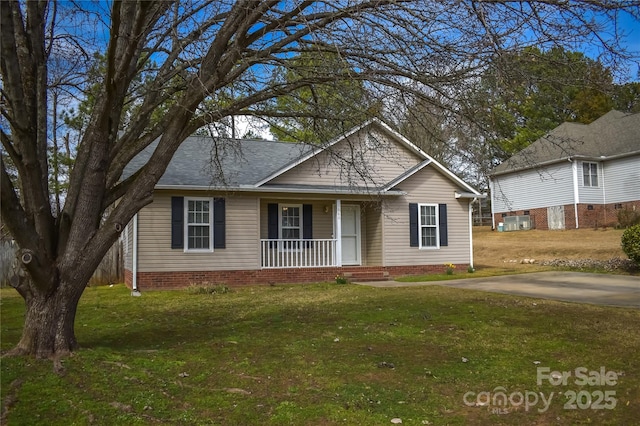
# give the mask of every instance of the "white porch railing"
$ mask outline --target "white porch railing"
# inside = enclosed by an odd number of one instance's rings
[[[269,239],[261,239],[261,250],[262,268],[288,268],[311,267],[328,267],[337,266],[336,257],[336,239],[311,239],[307,240]]]

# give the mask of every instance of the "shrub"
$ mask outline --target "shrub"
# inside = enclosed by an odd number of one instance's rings
[[[628,257],[637,264],[640,265],[640,223],[625,230],[622,236],[621,241],[621,245],[623,250]]]
[[[617,215],[618,223],[621,228],[625,228],[636,225],[640,224],[640,212],[631,209],[625,208],[617,211]]]

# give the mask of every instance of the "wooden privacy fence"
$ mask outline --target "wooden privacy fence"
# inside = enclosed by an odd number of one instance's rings
[[[10,240],[0,240],[0,285],[4,287],[9,285],[9,279],[12,274],[13,265],[15,260],[15,253],[17,249],[14,242]]]
[[[121,241],[117,241],[110,249],[107,253],[89,281],[89,285],[100,285],[120,283],[124,282],[124,270],[123,245]]]
[[[100,264],[89,281],[89,285],[101,285],[119,283],[124,282],[123,257],[123,250],[122,243],[119,241],[113,245]],[[9,286],[9,279],[15,272],[15,255],[17,247],[13,241],[9,240],[2,240],[0,243],[0,284],[2,287]]]

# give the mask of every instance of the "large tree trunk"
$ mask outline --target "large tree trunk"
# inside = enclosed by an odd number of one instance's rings
[[[22,336],[15,348],[10,351],[8,355],[33,355],[38,358],[49,358],[67,355],[77,347],[77,342],[74,330],[74,322],[78,303],[85,286],[73,285],[67,282],[59,282],[53,291],[47,294],[31,293],[25,295],[26,312]]]

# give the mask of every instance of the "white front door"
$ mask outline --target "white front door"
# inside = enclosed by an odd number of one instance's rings
[[[342,261],[342,265],[361,265],[360,248],[360,207],[357,205],[348,205],[342,204],[341,209],[341,225]]]

